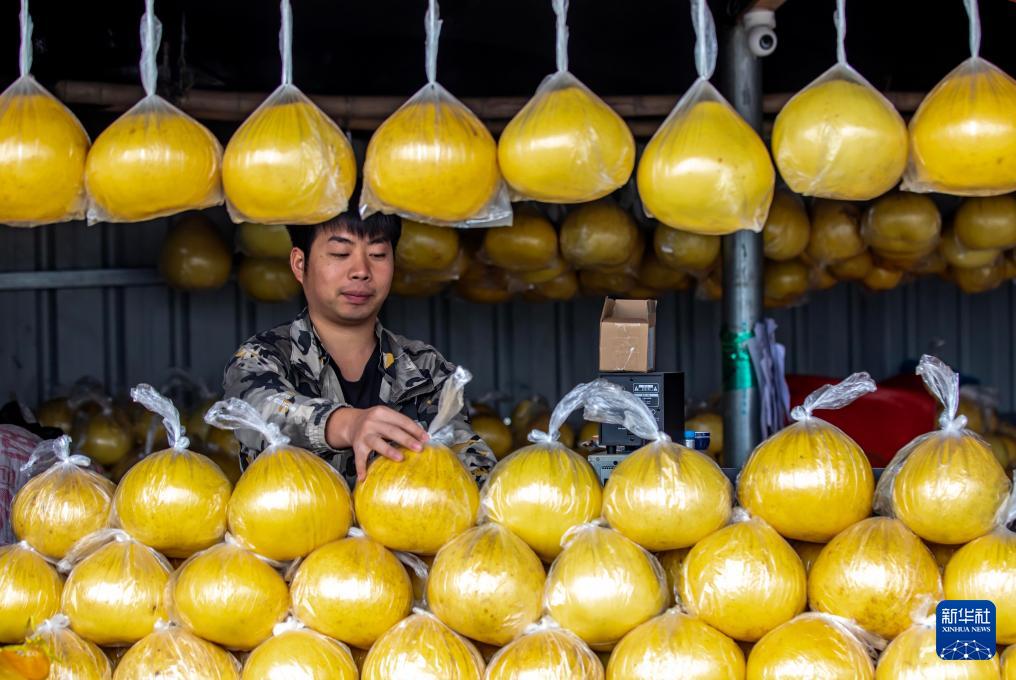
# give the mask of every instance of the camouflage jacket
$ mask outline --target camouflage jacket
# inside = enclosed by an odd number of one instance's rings
[[[294,321],[260,333],[249,339],[237,350],[224,371],[223,387],[226,398],[235,397],[249,402],[269,421],[275,423],[293,444],[307,449],[325,458],[353,485],[356,478],[352,449],[333,450],[325,440],[325,424],[335,410],[346,406],[334,364],[322,344],[305,309]],[[455,365],[447,361],[430,345],[388,332],[379,322],[375,330],[380,346],[382,379],[380,394],[381,402],[427,427],[436,415],[442,383],[455,371]],[[488,446],[472,432],[464,410],[452,423],[456,434],[454,450],[481,485],[496,461]],[[259,434],[250,430],[237,430],[236,435],[241,444],[241,467],[245,467],[267,445]]]

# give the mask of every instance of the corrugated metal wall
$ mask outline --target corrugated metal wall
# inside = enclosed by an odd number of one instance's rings
[[[299,304],[269,305],[251,303],[232,283],[218,291],[196,294],[177,293],[160,285],[35,291],[0,292],[0,396],[15,393],[31,405],[85,375],[93,375],[118,392],[141,381],[162,382],[171,367],[183,367],[216,387],[224,363],[241,341],[258,330],[286,321],[298,312]],[[788,371],[839,376],[865,369],[878,379],[894,374],[902,361],[933,348],[948,363],[999,388],[1003,410],[1012,411],[1016,402],[1016,295],[1009,285],[986,295],[968,296],[938,279],[925,279],[888,293],[870,294],[847,284],[813,296],[806,305],[772,313],[779,325],[778,337],[789,347]],[[473,370],[472,396],[499,389],[518,398],[536,391],[554,400],[576,383],[595,376],[600,299],[584,299],[565,304],[514,303],[487,307],[449,297],[422,300],[390,299],[382,320],[395,331],[433,343],[450,359]],[[0,226],[0,271],[154,266],[168,220],[89,227],[76,223],[23,231]],[[695,300],[690,293],[665,297],[660,303],[657,345],[659,370],[685,369],[689,395],[704,399],[719,389],[719,304]],[[232,231],[223,211],[209,211],[227,235]]]

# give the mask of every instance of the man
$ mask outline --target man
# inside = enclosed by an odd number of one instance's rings
[[[292,442],[325,458],[353,484],[365,477],[369,455],[375,453],[400,462],[399,447],[420,451],[427,441],[426,428],[437,413],[441,386],[456,368],[428,344],[398,336],[382,327],[377,316],[389,293],[394,272],[394,252],[402,227],[398,217],[376,214],[362,221],[354,209],[320,225],[288,228],[294,245],[289,256],[293,273],[302,286],[308,307],[292,322],[260,333],[241,345],[224,371],[224,396],[241,398],[254,406],[265,418],[279,426]],[[453,420],[458,455],[480,484],[496,462],[488,446],[472,433],[464,411]],[[236,431],[242,445],[241,466],[245,467],[266,445],[259,435],[249,430]]]

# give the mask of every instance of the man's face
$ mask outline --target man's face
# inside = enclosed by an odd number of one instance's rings
[[[393,249],[388,241],[377,238],[370,240],[356,236],[348,229],[339,229],[318,232],[310,248],[310,255],[306,257],[302,250],[294,248],[291,253],[291,267],[296,278],[302,284],[310,311],[341,325],[356,325],[375,318],[389,293],[394,272]]]

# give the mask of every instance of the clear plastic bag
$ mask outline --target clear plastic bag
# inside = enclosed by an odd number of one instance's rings
[[[315,224],[328,220],[345,211],[356,182],[356,161],[351,144],[336,124],[292,83],[292,18],[289,0],[281,0],[280,50],[282,57],[282,83],[245,121],[229,140],[223,157],[222,177],[228,211],[234,222],[253,221],[265,224]]]
[[[193,555],[176,570],[167,588],[167,605],[171,619],[199,637],[229,649],[250,650],[270,637],[274,626],[284,620],[289,609],[289,589],[279,572],[262,558],[239,546],[227,534],[227,540]]]
[[[783,189],[778,189],[775,194],[762,232],[765,258],[776,261],[792,260],[803,254],[807,247],[811,228],[809,217],[800,197]]]
[[[291,618],[274,626],[273,635],[250,653],[245,662],[241,680],[357,680],[359,674],[350,650],[344,644],[303,626],[298,620]]]
[[[889,644],[880,657],[875,680],[897,680],[901,678],[918,678],[922,680],[996,680],[1002,676],[998,654],[987,660],[961,659],[946,660],[940,657],[937,650],[935,617],[931,607],[916,607],[912,617],[912,624]]]
[[[484,672],[484,661],[474,645],[458,635],[433,615],[421,609],[414,609],[414,613],[385,632],[374,644],[366,656],[360,676],[362,680],[391,680],[395,678],[412,678],[416,680],[480,680]]]
[[[258,433],[269,445],[248,466],[234,488],[227,507],[228,530],[240,545],[273,560],[286,561],[306,555],[318,547],[346,535],[352,523],[352,504],[347,484],[338,472],[326,462],[305,449],[289,445],[289,440],[274,423],[269,422],[251,404],[232,398],[215,404],[205,413],[205,421],[213,427],[228,430],[248,429]],[[269,404],[269,409],[286,408],[285,402]]]
[[[1016,645],[1010,645],[1001,656],[1002,676],[1002,680],[1016,680]]]
[[[512,119],[501,134],[498,146],[499,166],[518,200],[537,200],[554,203],[582,203],[600,198],[623,186],[632,174],[635,158],[634,139],[624,120],[604,102],[569,72],[567,48],[568,30],[566,22],[568,0],[554,0],[553,6],[557,19],[557,71],[543,80],[533,97]]]
[[[812,565],[809,575],[809,602],[811,610],[829,613],[856,621],[864,629],[886,639],[891,639],[908,627],[913,607],[926,597],[942,597],[942,584],[939,568],[930,550],[898,520],[876,517],[863,520],[846,529],[829,542]]]
[[[166,616],[165,591],[172,569],[166,558],[118,529],[105,529],[94,533],[80,540],[58,565],[62,572],[70,572],[63,590],[61,610],[70,620],[72,629],[84,638],[102,646],[120,646],[132,644],[152,632],[155,623]]]
[[[838,0],[835,16],[838,38],[837,63],[789,100],[777,116],[772,135],[773,156],[782,177],[793,191],[806,195],[845,200],[870,200],[886,192],[897,184],[906,166],[908,146],[907,129],[902,117],[884,96],[847,63],[845,49],[846,20],[844,0]]]
[[[918,437],[898,452],[883,472],[876,488],[874,508],[880,514],[896,517],[920,537],[932,542],[951,545],[968,542],[991,531],[997,514],[1009,495],[1011,486],[1003,469],[985,442],[966,427],[967,418],[957,413],[960,398],[959,376],[943,362],[933,356],[923,355],[917,369],[927,387],[944,408],[938,419],[941,429]]]
[[[110,661],[99,647],[79,636],[70,629],[69,619],[61,613],[41,623],[33,633],[31,639],[42,643],[50,653],[51,663],[47,680],[110,680],[112,673]]]
[[[439,400],[438,413],[428,427],[429,439],[420,452],[400,448],[404,460],[398,461],[379,456],[371,463],[365,479],[356,485],[354,499],[357,520],[365,533],[390,549],[423,554],[435,554],[440,547],[475,523],[479,504],[479,493],[474,479],[451,448],[455,437],[451,421],[464,408],[464,387],[473,376],[461,366],[444,383]]]
[[[409,576],[397,557],[378,542],[368,537],[359,528],[351,528],[348,537],[320,547],[305,558],[295,570],[290,587],[293,614],[302,622],[318,632],[362,649],[369,649],[381,634],[410,614],[413,603],[413,586]]]
[[[561,625],[577,635],[595,650],[606,652],[634,628],[662,612],[669,601],[665,575],[656,557],[616,531],[594,523],[575,526],[567,532],[562,540],[564,548],[552,564],[548,574],[544,598],[545,611]]]
[[[432,612],[455,631],[473,640],[499,646],[509,643],[540,618],[545,574],[539,558],[525,542],[497,522],[486,522],[455,537],[439,550],[430,569],[427,585],[427,603]]]
[[[791,677],[806,669],[813,678],[850,678],[854,680],[872,680],[875,674],[874,655],[885,646],[885,641],[865,631],[852,621],[824,613],[806,612],[771,631],[755,644],[747,661],[747,676],[761,680],[778,680]]]
[[[87,216],[89,224],[100,222],[134,222],[148,220],[188,210],[198,210],[222,204],[221,169],[222,146],[209,130],[156,93],[157,75],[156,57],[161,39],[161,24],[154,14],[154,0],[146,0],[146,10],[141,22],[142,53],[140,69],[146,96],[104,130],[94,142],[86,160],[85,179],[89,201]]]
[[[737,498],[747,511],[764,520],[786,538],[812,542],[826,542],[846,528],[870,515],[875,484],[873,471],[863,451],[848,435],[835,426],[813,415],[816,410],[838,409],[875,390],[877,386],[866,372],[853,374],[838,384],[822,386],[791,412],[793,423],[756,447],[738,476]]]
[[[732,485],[717,464],[707,455],[672,442],[660,429],[655,419],[642,400],[614,384],[601,379],[587,392],[584,402],[586,420],[623,426],[641,438],[652,442],[632,453],[617,465],[603,489],[602,515],[611,527],[651,552],[689,547],[727,524],[732,510]]]
[[[462,103],[436,81],[438,39],[441,25],[437,0],[430,0],[426,18],[426,68],[428,83],[408,100],[375,131],[368,145],[363,171],[364,177],[359,210],[362,218],[377,212],[394,213],[413,220],[444,226],[469,227],[491,227],[511,224],[512,214],[507,188],[498,169],[496,143],[482,122]]]
[[[901,262],[917,261],[934,252],[939,242],[942,224],[941,215],[933,200],[927,196],[905,192],[893,192],[880,198],[865,211],[861,226],[861,236],[877,255]]]
[[[679,600],[689,611],[733,639],[753,642],[803,611],[807,604],[807,586],[805,570],[797,553],[774,529],[762,520],[751,516],[744,509],[738,508],[733,512],[731,524],[699,541],[689,552],[682,564]]]
[[[996,516],[994,531],[961,547],[952,555],[944,569],[944,592],[946,599],[985,599],[994,602],[997,609],[996,638],[999,645],[1016,645],[1016,539],[1016,533],[1008,527],[1016,521],[1016,489]]]
[[[607,678],[681,678],[692,668],[697,676],[734,679],[745,677],[745,656],[737,643],[702,620],[686,613],[679,608],[671,608],[637,627],[625,636],[614,649],[607,664]]]
[[[25,541],[0,547],[0,643],[20,643],[40,624],[60,611],[60,601],[63,582],[58,573],[46,559]]]
[[[120,660],[115,671],[116,680],[150,680],[154,678],[206,680],[240,680],[240,664],[233,655],[177,626],[160,621],[152,632],[129,649]]]
[[[71,111],[38,83],[30,73],[32,54],[32,21],[28,11],[28,0],[21,0],[21,15],[20,77],[0,94],[0,223],[17,227],[28,227],[83,218],[87,204],[84,186],[84,171],[89,142],[87,133]]]
[[[86,456],[70,453],[71,439],[65,435],[56,439],[40,442],[21,470],[34,476],[15,494],[10,514],[13,531],[19,540],[24,540],[45,556],[59,560],[82,537],[107,525],[110,507],[115,488],[113,483],[88,468],[91,462]],[[48,467],[42,472],[34,475],[42,464]]]
[[[160,416],[167,432],[169,448],[146,457],[134,465],[122,478],[113,498],[112,521],[138,540],[170,557],[187,557],[220,541],[226,531],[227,509],[231,488],[229,481],[219,467],[205,456],[187,449],[190,445],[175,405],[150,385],[142,383],[131,390],[131,397],[147,409]]]
[[[986,196],[1004,194],[1016,190],[1016,81],[993,64],[979,57],[981,30],[977,0],[963,0],[970,19],[970,57],[948,74],[924,99],[909,124],[911,154],[901,188],[908,191],[944,193],[971,196]]]
[[[521,448],[498,462],[481,491],[482,517],[502,524],[521,538],[545,561],[552,561],[561,551],[561,540],[569,528],[592,521],[600,515],[602,494],[599,478],[584,457],[559,443],[560,430],[568,416],[583,403],[590,383],[582,383],[566,394],[557,405],[550,417],[547,432],[532,431],[528,437],[533,444]]]
[[[571,680],[604,680],[604,670],[595,653],[575,634],[561,627],[550,617],[545,617],[538,622],[527,627],[520,636],[497,652],[489,661],[484,680],[503,680],[567,678]]]
[[[713,20],[705,0],[694,0],[691,4],[696,36],[696,65],[699,78],[679,101],[645,148],[637,169],[638,191],[646,213],[671,227],[703,234],[725,235],[742,229],[762,231],[774,192],[775,173],[769,153],[757,132],[748,125],[709,81],[715,68],[717,47]]]

